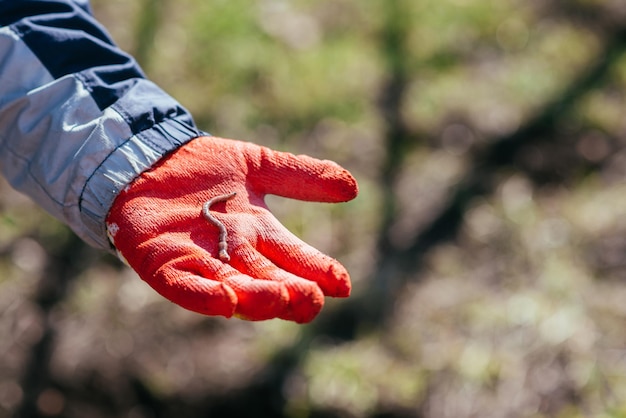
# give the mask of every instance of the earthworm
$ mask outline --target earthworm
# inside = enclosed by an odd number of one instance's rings
[[[236,195],[236,191],[228,194],[216,196],[204,203],[202,212],[206,220],[215,225],[219,230],[219,257],[222,261],[226,262],[230,261],[230,257],[228,253],[227,238],[227,231],[225,225],[216,218],[210,213],[210,207],[215,203],[225,201],[230,199]]]

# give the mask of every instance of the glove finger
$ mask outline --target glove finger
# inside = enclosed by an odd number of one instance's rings
[[[316,283],[326,296],[337,297],[349,297],[351,290],[351,285],[349,273],[342,264],[303,241],[294,235],[276,220],[271,227],[267,226],[264,234],[259,237],[257,243],[257,250],[278,267],[295,275]]]
[[[289,303],[289,293],[287,289],[282,283],[255,279],[244,274],[236,273],[226,279],[225,282],[237,294],[238,302],[235,314],[243,319],[252,320],[263,320],[275,318],[280,318]],[[230,267],[229,270],[236,271]]]
[[[346,170],[334,162],[326,160],[320,160],[304,155],[296,155],[250,144],[246,144],[250,163],[249,181],[263,194],[272,194],[307,201],[330,202],[344,202],[353,199],[358,193],[358,185],[353,176]]]
[[[317,284],[290,273],[278,267],[260,253],[250,243],[242,243],[234,252],[230,263],[240,271],[250,276],[255,277],[257,282],[264,282],[280,283],[288,292],[288,302],[281,313],[276,316],[282,319],[303,323],[309,322],[315,318],[322,308],[324,303],[324,294]]]
[[[205,269],[199,263],[197,256],[193,255],[187,255],[169,261],[158,268],[154,275],[143,278],[150,286],[167,299],[189,310],[207,315],[216,315],[231,317],[235,312],[238,302],[238,297],[234,290],[225,283],[205,278],[197,272]]]

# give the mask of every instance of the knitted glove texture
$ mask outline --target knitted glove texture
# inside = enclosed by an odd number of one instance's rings
[[[306,156],[275,151],[250,143],[213,137],[200,137],[181,147],[139,177],[116,198],[107,218],[107,228],[113,245],[139,276],[164,297],[187,309],[207,315],[236,316],[251,320],[278,318],[304,323],[312,320],[322,308],[325,296],[348,297],[351,288],[349,274],[339,262],[308,245],[292,234],[269,212],[263,197],[270,194],[307,201],[342,202],[353,199],[358,193],[357,183],[350,173],[333,162],[319,160]],[[229,260],[223,261],[219,256],[219,228],[203,216],[202,206],[212,198],[234,192],[235,197],[210,205],[210,213],[226,227]]]

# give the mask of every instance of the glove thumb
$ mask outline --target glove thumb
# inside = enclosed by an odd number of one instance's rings
[[[277,151],[262,147],[251,147],[247,150],[249,157],[248,161],[255,161],[248,177],[254,188],[265,194],[271,194],[305,201],[326,202],[343,202],[351,200],[358,194],[358,185],[353,176],[346,170],[333,161],[316,159],[305,155],[295,155],[290,153]]]

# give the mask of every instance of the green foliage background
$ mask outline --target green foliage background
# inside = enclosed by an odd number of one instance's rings
[[[620,0],[93,0],[95,14],[122,47],[138,59],[148,76],[190,110],[201,128],[213,134],[337,161],[358,177],[361,193],[354,201],[336,206],[269,199],[276,216],[300,237],[342,261],[351,273],[355,290],[349,300],[329,300],[320,318],[305,327],[277,320],[259,323],[199,317],[163,300],[113,258],[85,247],[66,229],[3,183],[0,190],[0,416],[127,417],[571,417],[625,417],[626,405],[626,7]]]

